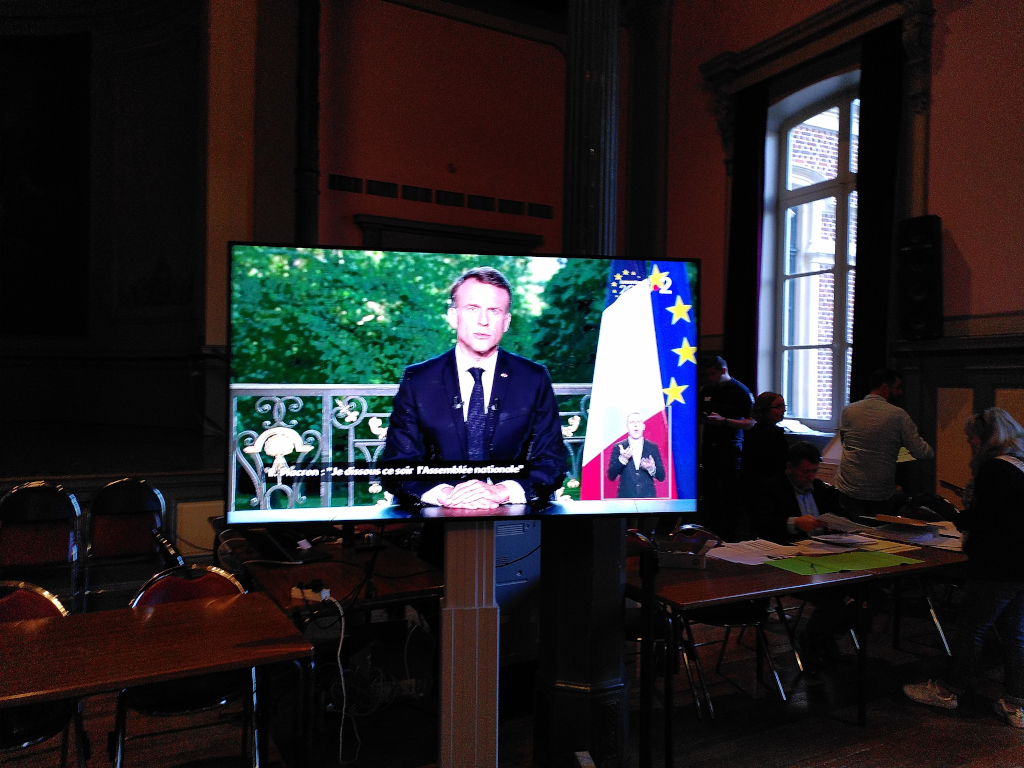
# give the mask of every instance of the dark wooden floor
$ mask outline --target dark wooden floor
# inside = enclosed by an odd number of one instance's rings
[[[711,672],[716,648],[702,650],[717,716],[714,720],[696,720],[684,676],[679,678],[673,731],[677,766],[708,768],[854,768],[1024,766],[1024,731],[1008,728],[991,713],[991,701],[998,695],[1001,670],[997,647],[989,655],[977,691],[956,712],[938,712],[908,702],[899,690],[902,684],[929,676],[941,669],[945,659],[935,630],[924,614],[904,618],[902,651],[893,650],[886,615],[877,616],[869,645],[870,678],[867,728],[856,726],[854,666],[843,664],[814,676],[799,674],[780,624],[768,627],[773,656],[779,665],[789,700],[783,704],[775,691],[756,684],[750,636],[739,647],[731,644],[723,669],[728,679]],[[408,768],[433,765],[436,761],[437,715],[432,699],[399,698],[377,711],[346,722],[343,757],[354,766]],[[151,768],[241,766],[241,741],[236,708],[232,717],[215,728],[157,736],[129,743],[129,765]],[[502,768],[532,768],[532,718],[527,714],[501,720],[499,761]],[[86,724],[94,750],[90,765],[106,765],[105,741],[113,720],[113,696],[91,698],[85,702]],[[312,766],[338,766],[339,715],[327,710],[320,718]],[[269,765],[280,766],[288,753],[286,717],[278,717],[275,729],[282,753],[272,744]],[[0,759],[0,764],[34,766],[57,765],[53,746],[25,760]],[[132,719],[131,732],[167,730],[181,724],[173,721]],[[656,765],[662,765],[661,703],[658,699],[652,745]],[[636,670],[627,656],[634,729],[637,700]],[[630,735],[628,764],[636,767],[639,736],[634,730]],[[287,708],[287,693],[269,703],[277,709]],[[840,644],[852,653],[848,639]]]

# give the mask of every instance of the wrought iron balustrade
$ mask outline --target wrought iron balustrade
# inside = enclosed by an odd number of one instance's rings
[[[228,510],[236,510],[236,503],[255,509],[269,509],[274,496],[281,497],[274,503],[292,508],[305,503],[309,494],[318,493],[320,507],[382,503],[385,499],[379,477],[371,474],[358,483],[354,475],[347,478],[343,499],[334,499],[334,483],[320,478],[318,468],[340,464],[350,467],[360,463],[373,470],[383,450],[390,419],[390,407],[399,385],[347,384],[322,385],[302,384],[234,384],[230,386],[233,466],[229,473]],[[559,407],[563,438],[571,462],[563,488],[571,494],[578,488],[591,389],[591,384],[555,383],[554,390]]]

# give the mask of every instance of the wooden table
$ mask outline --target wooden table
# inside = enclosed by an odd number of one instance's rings
[[[851,586],[868,582],[914,575],[966,562],[966,556],[959,552],[922,547],[902,554],[922,562],[918,563],[868,570],[803,576],[766,564],[751,567],[707,557],[705,569],[660,568],[647,579],[641,579],[642,564],[638,561],[627,568],[627,594],[644,604],[644,599],[661,602],[682,615],[686,610],[808,591],[842,584]],[[650,638],[653,631],[652,612],[645,610],[644,642],[641,647],[640,766],[650,765],[649,749],[644,743],[648,740],[653,696],[653,663]],[[858,659],[858,723],[866,725],[866,633],[861,632]],[[666,751],[666,766],[671,764],[671,752]]]
[[[0,676],[0,707],[72,698],[117,691],[125,687],[185,678],[201,674],[246,668],[287,661],[303,662],[300,709],[308,713],[312,646],[267,596],[255,593],[234,596],[185,601],[134,609],[128,608],[59,617],[6,623],[0,633],[0,657],[3,661],[3,672]],[[305,764],[309,733],[304,731],[300,739],[299,764]]]

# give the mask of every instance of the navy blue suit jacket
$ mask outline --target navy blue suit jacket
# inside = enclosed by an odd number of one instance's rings
[[[513,478],[522,485],[528,502],[547,500],[564,479],[567,452],[562,441],[561,423],[550,377],[545,367],[520,356],[499,349],[487,415],[484,444],[488,463],[502,465],[525,464],[527,476]],[[454,348],[442,355],[407,368],[395,397],[381,466],[398,466],[432,461],[463,462],[468,460],[467,438],[454,352]],[[384,486],[403,503],[418,503],[422,494],[441,483],[458,484],[469,477],[451,476],[406,479],[395,476],[384,478]],[[500,482],[501,476],[491,476],[493,482]]]
[[[655,480],[661,481],[665,480],[665,470],[657,444],[645,439],[641,458],[653,456],[655,463],[655,473],[653,477],[644,469],[637,469],[631,459],[624,465],[619,458],[619,448],[628,449],[629,445],[628,439],[613,447],[608,473],[609,481],[619,477],[617,498],[655,498]]]
[[[801,513],[795,490],[785,473],[775,475],[764,482],[753,511],[755,526],[760,537],[777,543],[786,544],[808,537],[805,533],[790,534],[787,528],[787,522],[790,517],[799,517]],[[834,488],[815,478],[812,492],[819,515],[829,513],[845,516],[838,504],[837,493]]]

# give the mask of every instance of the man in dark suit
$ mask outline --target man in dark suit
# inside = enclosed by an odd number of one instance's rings
[[[817,518],[824,513],[843,514],[835,489],[816,479],[821,456],[817,446],[807,442],[796,442],[789,447],[785,472],[766,481],[755,507],[759,535],[763,538],[785,544],[806,538],[812,533],[826,530]],[[857,625],[857,613],[864,597],[855,598],[840,586],[809,591],[799,595],[815,608],[799,637],[799,643],[806,670],[813,671],[831,662],[842,658],[835,640],[835,635]]]
[[[645,423],[640,413],[634,413],[627,415],[627,438],[612,449],[612,456],[608,470],[608,479],[613,481],[619,477],[617,498],[655,498],[655,480],[662,482],[665,478],[665,471],[658,447],[654,442],[644,439]]]
[[[564,479],[566,460],[559,415],[549,374],[543,366],[499,348],[500,339],[510,326],[511,285],[498,269],[479,267],[462,274],[451,287],[447,321],[457,334],[457,346],[440,356],[406,368],[395,399],[382,460],[383,467],[436,462],[489,462],[500,466],[525,465],[515,479],[497,474],[486,478],[457,476],[444,483],[432,478],[385,476],[385,487],[402,502],[465,509],[490,510],[507,503],[518,504],[547,500]]]
[[[754,506],[758,533],[762,538],[781,543],[789,543],[806,537],[812,532],[823,529],[817,518],[824,513],[842,514],[835,489],[815,478],[821,459],[817,446],[807,442],[799,442],[791,445],[788,450],[785,472],[770,478],[762,486],[760,497],[755,500]]]

